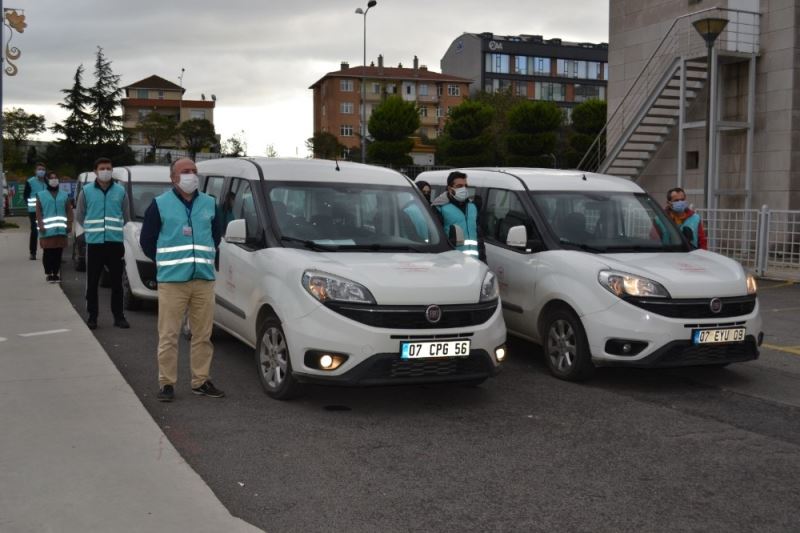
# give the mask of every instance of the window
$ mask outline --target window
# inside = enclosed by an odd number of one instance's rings
[[[437,85],[437,96],[441,97],[443,94],[443,86],[441,85]]]
[[[215,198],[219,202],[223,184],[224,182],[224,178],[220,176],[210,176],[206,178],[205,187],[205,193]]]
[[[447,91],[448,96],[460,96],[460,87],[456,84],[448,84]]]
[[[158,90],[157,95],[159,100],[160,99],[164,99],[164,91],[162,90]]]
[[[602,63],[602,75],[604,80],[608,80],[609,76],[608,63]]]
[[[147,117],[152,111],[151,109],[138,109],[138,117],[140,121]]]
[[[560,83],[546,82],[537,82],[535,84],[535,98],[539,100],[554,101],[565,101],[565,85]]]
[[[426,84],[420,84],[419,87],[419,95],[422,96],[428,96],[428,85]]]
[[[386,85],[386,93],[389,94],[396,94],[397,92],[397,88],[395,84],[391,83]]]
[[[373,83],[372,86],[372,94],[374,94],[379,95],[381,92],[381,84],[379,83]]]
[[[149,91],[146,89],[137,89],[137,98],[142,99],[148,99],[149,97]]]
[[[515,83],[515,95],[517,96],[526,97],[527,95],[527,83],[525,82],[519,82]]]
[[[503,73],[507,74],[510,72],[509,67],[509,62],[510,56],[507,54],[496,54],[486,53],[486,60],[485,71],[493,73]]]
[[[143,221],[146,210],[157,196],[171,189],[171,184],[163,182],[145,182],[133,181],[131,184],[131,193],[133,210],[131,215],[134,220]]]
[[[406,85],[405,87],[406,91],[406,95],[411,95],[412,93],[412,89],[411,85]]]
[[[574,60],[557,59],[557,73],[559,76],[577,78],[579,73],[579,63],[584,63],[584,70],[585,68],[585,62],[581,62]]]
[[[685,161],[685,170],[692,170],[699,169],[699,151],[687,151]]]
[[[419,109],[419,115],[424,118],[428,116],[428,107],[426,106],[421,106]]]
[[[605,100],[605,87],[594,85],[589,85],[575,84],[575,93],[574,102],[582,102],[591,99],[596,99]]]
[[[602,71],[600,62],[586,62],[586,79],[601,79],[601,73]]]
[[[528,66],[529,64],[528,57],[524,56],[515,56],[515,73],[518,74],[524,75],[528,74]]]
[[[192,120],[193,119],[206,119],[206,114],[204,110],[191,110],[190,115]]]
[[[341,125],[340,128],[340,134],[341,136],[348,137],[353,136],[353,126],[351,125]]]
[[[504,245],[510,228],[521,225],[525,225],[529,239],[538,238],[533,225],[517,193],[513,191],[497,189],[490,189],[488,195],[485,207],[480,222],[486,239]]]
[[[496,93],[510,90],[511,86],[511,81],[504,79],[487,79],[485,86],[485,91],[488,93]]]
[[[345,114],[352,114],[354,109],[354,104],[351,102],[344,102],[340,103],[340,113]]]
[[[532,57],[534,58],[529,58],[529,71],[535,74],[551,75],[551,62],[550,58]]]
[[[345,92],[353,92],[354,88],[354,84],[353,80],[349,79],[343,79],[341,80],[340,81],[340,91]]]
[[[248,241],[261,241],[263,236],[263,231],[258,219],[257,210],[253,193],[249,182],[241,179],[237,179],[233,181],[231,189],[232,199],[232,204],[223,207],[223,219],[235,220],[238,219],[244,219],[246,224],[246,234]]]
[[[443,112],[442,107],[437,107],[436,110],[436,118],[438,119],[443,117]]]

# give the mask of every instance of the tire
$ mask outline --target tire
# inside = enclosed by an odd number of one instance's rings
[[[85,257],[82,258],[80,255],[80,249],[77,240],[74,240],[72,250],[72,259],[74,270],[78,272],[86,272],[86,266]]]
[[[136,297],[132,292],[132,291],[126,269],[123,267],[122,277],[123,299],[123,305],[124,309],[134,311],[142,309],[142,300]]]
[[[284,332],[277,317],[270,315],[259,325],[257,343],[255,353],[255,362],[260,382],[266,394],[275,399],[282,400],[288,400],[300,393],[300,385],[294,377],[292,371],[291,362]]]
[[[560,307],[549,312],[544,322],[544,332],[543,349],[546,363],[550,371],[555,377],[568,381],[580,381],[588,379],[593,373],[595,368],[591,360],[591,355],[585,331],[579,318],[570,308]]]

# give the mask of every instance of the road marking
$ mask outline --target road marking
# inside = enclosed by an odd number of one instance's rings
[[[0,338],[0,342],[4,342],[8,340],[7,338],[1,337]]]
[[[51,330],[35,332],[20,334],[17,336],[24,337],[28,337],[48,335],[71,331],[68,329],[58,329],[56,330]]]
[[[796,355],[800,356],[800,346],[793,347],[789,346],[784,346],[776,345],[765,343],[761,345],[766,348]]]
[[[780,308],[768,309],[769,312],[777,312],[792,311],[796,311],[800,310],[800,307],[791,307],[789,308]]]
[[[780,288],[792,286],[796,283],[793,281],[786,281],[785,283],[764,287],[759,287],[759,290],[764,290]]]

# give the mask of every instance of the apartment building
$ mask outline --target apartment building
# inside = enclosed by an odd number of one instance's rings
[[[125,95],[122,100],[123,118],[123,127],[131,129],[135,128],[139,121],[152,112],[162,113],[175,119],[178,124],[191,119],[205,119],[214,124],[214,110],[217,98],[213,95],[207,100],[204,94],[200,100],[187,100],[183,98],[185,91],[181,86],[156,75],[138,81],[123,88]],[[132,146],[148,144],[141,133],[134,133],[131,142]]]
[[[411,69],[399,64],[395,67],[385,66],[382,54],[375,63],[366,66],[350,67],[347,62],[342,62],[338,71],[328,73],[309,87],[313,92],[313,132],[328,132],[334,134],[340,142],[347,147],[352,158],[360,152],[361,142],[360,135],[361,105],[365,106],[367,126],[373,109],[390,95],[400,95],[404,100],[416,103],[420,112],[421,126],[417,132],[418,138],[411,156],[416,164],[429,165],[434,164],[433,158],[434,148],[424,143],[424,139],[435,139],[442,132],[449,109],[463,102],[468,94],[470,81],[460,77],[430,71],[414,57]],[[365,95],[363,103],[361,94],[362,82],[365,88]]]
[[[591,98],[605,100],[608,75],[608,45],[604,43],[580,43],[563,41],[557,38],[545,39],[539,35],[502,36],[487,32],[483,33],[464,33],[453,41],[440,61],[442,73],[467,78],[473,82],[470,89],[472,96],[482,90],[489,93],[511,90],[514,95],[534,100],[555,101],[562,109],[568,120],[572,108],[578,103]]]

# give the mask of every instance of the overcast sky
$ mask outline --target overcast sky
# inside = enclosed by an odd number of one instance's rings
[[[96,46],[102,46],[123,86],[155,74],[176,83],[183,67],[187,100],[216,94],[215,127],[224,140],[243,129],[250,155],[264,155],[267,145],[273,145],[280,156],[306,156],[305,140],[312,135],[312,84],[328,72],[337,71],[342,60],[360,66],[363,52],[363,17],[354,13],[356,7],[366,7],[366,0],[296,0],[292,1],[196,0],[104,0],[4,0],[4,7],[24,9],[28,26],[23,34],[14,33],[12,44],[22,50],[17,77],[3,77],[3,108],[17,107],[45,115],[49,126],[65,116],[56,104],[63,98],[59,90],[70,87],[76,67],[82,63],[87,69],[86,84],[91,85]],[[411,66],[414,54],[431,70],[440,72],[439,61],[452,41],[462,33],[492,32],[499,35],[540,34],[547,38],[589,42],[608,42],[608,0],[533,1],[529,0],[481,1],[380,0],[367,14],[367,64],[383,53],[386,64]]]

